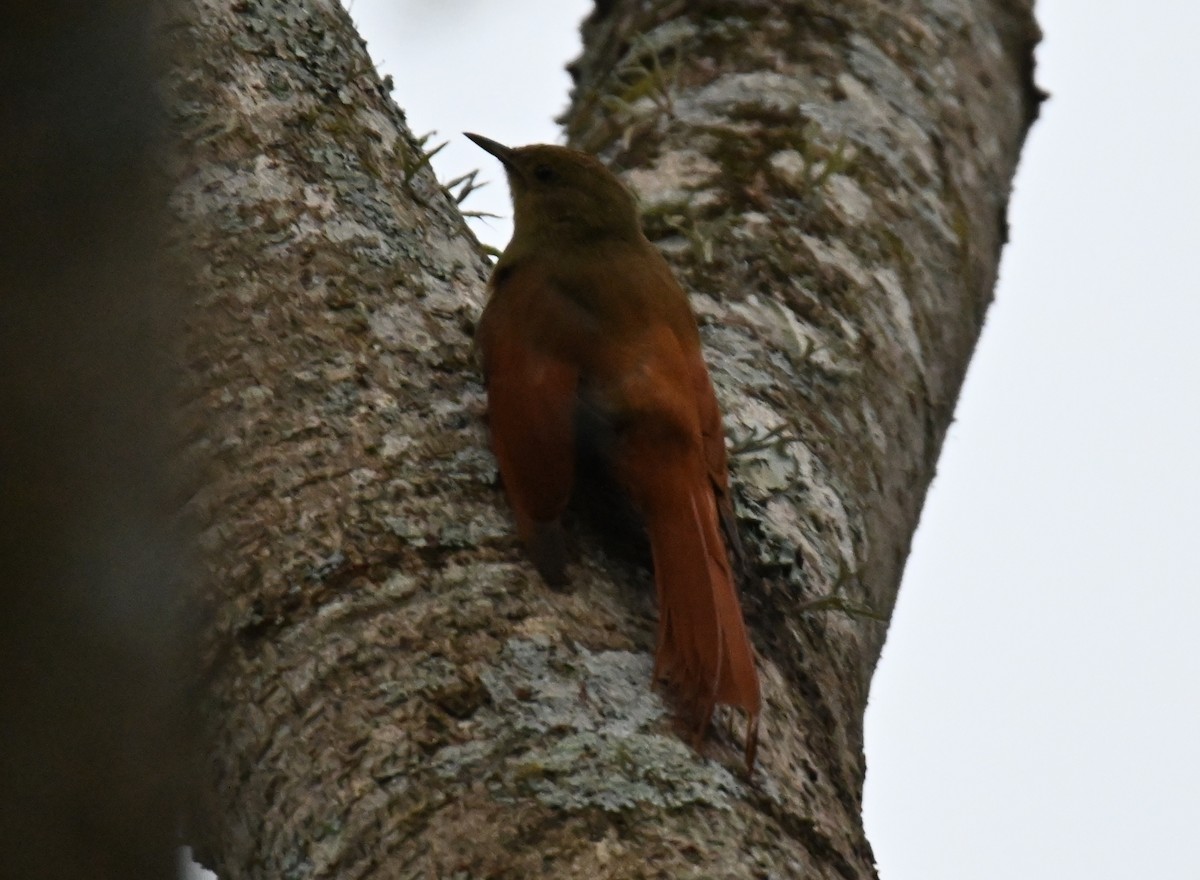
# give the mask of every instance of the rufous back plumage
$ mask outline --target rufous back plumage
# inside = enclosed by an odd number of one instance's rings
[[[748,714],[746,767],[753,768],[761,701],[758,678],[722,531],[734,527],[721,416],[703,356],[694,313],[665,260],[641,232],[635,199],[599,161],[584,153],[545,144],[511,149],[479,135],[466,135],[504,163],[514,200],[514,235],[492,273],[490,297],[476,332],[487,382],[490,437],[520,536],[543,578],[553,586],[565,583],[565,556],[561,520],[573,486],[580,424],[602,425],[604,457],[611,472],[645,520],[652,550],[659,614],[654,678],[666,682],[694,723],[697,740],[702,736],[718,703],[738,707]]]

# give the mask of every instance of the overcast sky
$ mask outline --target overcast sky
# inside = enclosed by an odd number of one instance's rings
[[[1018,177],[1001,280],[916,539],[868,711],[866,821],[883,880],[1196,879],[1200,874],[1195,842],[1200,824],[1200,582],[1196,561],[1200,498],[1200,299],[1196,271],[1200,230],[1200,4],[1190,0],[1045,0],[1038,8],[1046,37],[1038,56],[1038,81],[1053,94],[1029,138]],[[478,233],[499,248],[507,240],[509,207],[499,168],[458,133],[468,129],[514,145],[560,139],[553,118],[565,106],[570,80],[561,68],[578,50],[577,22],[591,5],[583,0],[355,0],[351,9],[378,65],[396,80],[395,96],[417,134],[435,129],[452,142],[434,163],[443,180],[477,167],[495,183],[471,198],[468,207],[505,215]]]

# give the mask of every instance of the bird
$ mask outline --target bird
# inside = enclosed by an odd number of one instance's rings
[[[635,199],[616,176],[591,154],[556,145],[507,146],[477,134],[463,134],[503,164],[513,201],[513,234],[488,279],[488,299],[476,328],[475,342],[482,359],[491,445],[520,538],[543,580],[554,588],[566,584],[566,554],[562,518],[575,483],[577,462],[582,448],[598,455],[644,521],[650,546],[659,609],[653,679],[666,685],[694,724],[694,746],[699,748],[717,705],[729,705],[747,713],[745,765],[752,774],[757,749],[761,696],[754,652],[746,629],[725,538],[737,541],[721,414],[703,354],[697,322],[687,296],[662,255],[643,233]]]

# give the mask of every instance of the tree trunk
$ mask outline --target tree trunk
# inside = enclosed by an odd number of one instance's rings
[[[648,572],[637,553],[622,556],[588,529],[576,529],[570,589],[549,591],[521,554],[485,442],[482,391],[470,343],[488,266],[379,80],[342,7],[330,3],[194,2],[172,28],[179,52],[172,99],[184,136],[174,201],[193,268],[194,311],[189,327],[193,456],[211,467],[196,498],[212,563],[213,622],[208,633],[214,827],[200,847],[223,877],[875,876],[861,821],[863,709],[913,531],[996,276],[1010,179],[1039,98],[1031,78],[1036,29],[1029,4],[979,0],[820,3],[602,2],[589,20],[566,125],[572,143],[603,156],[641,194],[648,227],[692,293],[731,440],[733,476],[751,565],[742,593],[764,677],[765,703],[760,768],[749,781],[739,772],[737,739],[723,722],[700,757],[686,745],[649,682],[655,616]]]

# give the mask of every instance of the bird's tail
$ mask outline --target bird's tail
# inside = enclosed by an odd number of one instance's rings
[[[659,607],[659,623],[654,675],[675,690],[697,720],[697,738],[705,732],[717,703],[741,708],[749,716],[745,754],[748,769],[752,769],[757,745],[757,731],[761,697],[753,650],[748,637],[720,527],[716,503],[705,474],[701,473],[694,480],[679,461],[655,474],[653,493],[639,492],[651,542]]]

